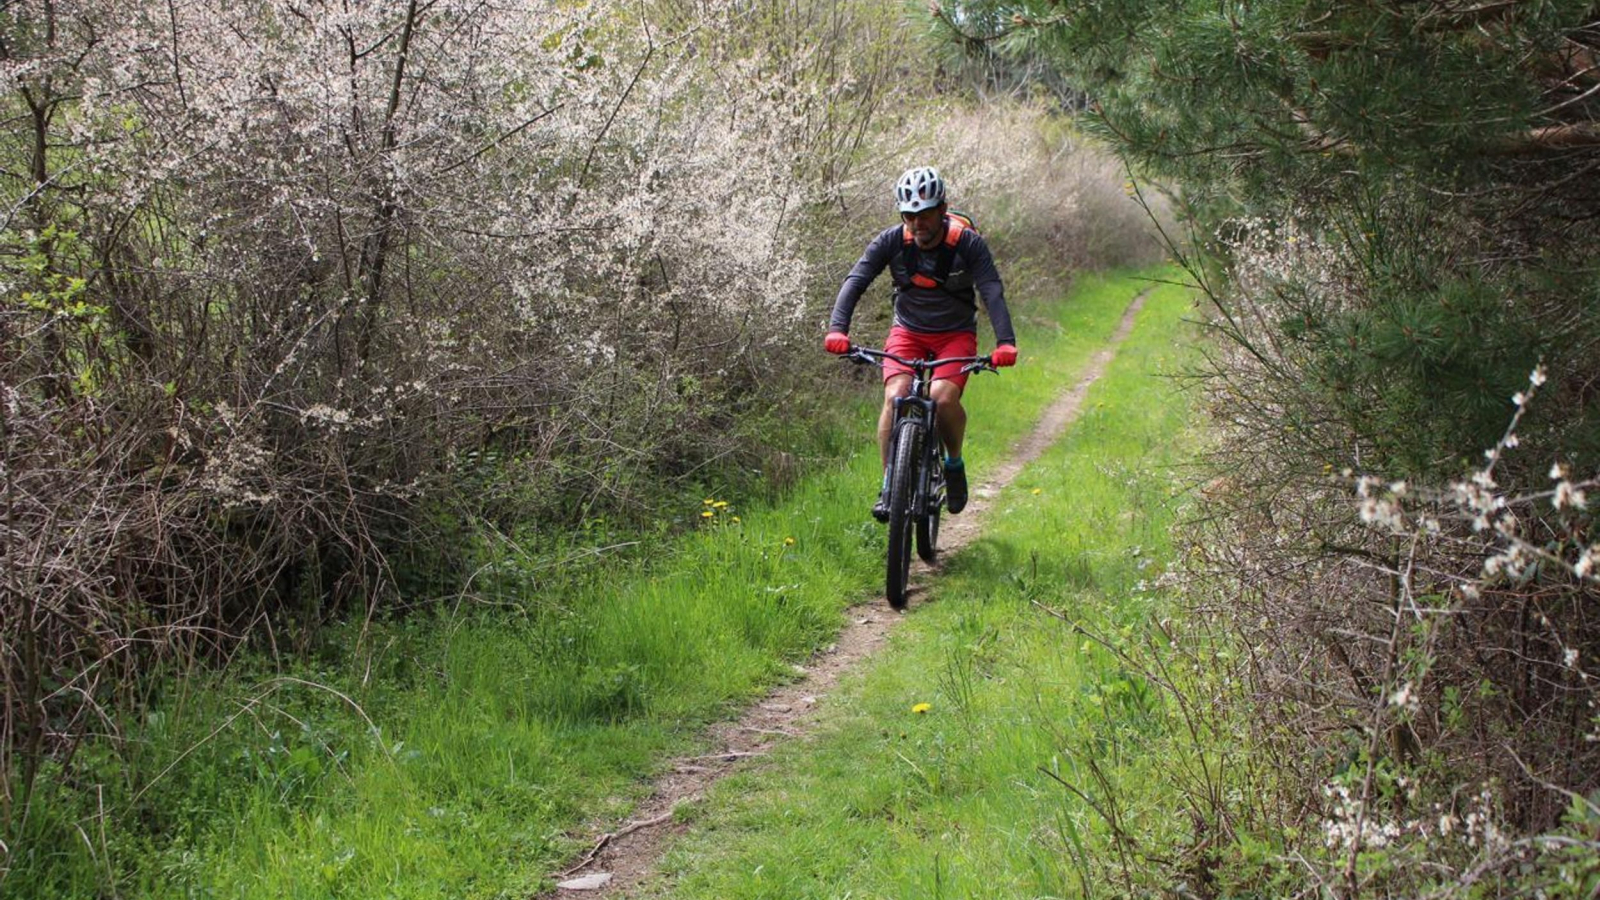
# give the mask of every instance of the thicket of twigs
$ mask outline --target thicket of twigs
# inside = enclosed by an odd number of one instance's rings
[[[1382,327],[1362,345],[1325,345],[1296,331],[1296,319],[1406,316],[1372,294],[1364,255],[1298,230],[1244,224],[1232,239],[1233,278],[1219,297],[1215,321],[1228,334],[1203,374],[1218,431],[1194,529],[1184,589],[1193,606],[1203,683],[1231,702],[1204,714],[1214,739],[1233,743],[1216,780],[1246,789],[1197,801],[1211,830],[1281,854],[1255,857],[1253,871],[1230,852],[1197,854],[1193,868],[1239,883],[1325,891],[1334,895],[1589,896],[1600,870],[1600,691],[1592,661],[1600,651],[1599,582],[1591,496],[1599,482],[1584,436],[1595,349],[1592,336],[1569,332],[1564,322],[1591,301],[1578,296],[1515,317],[1543,338],[1523,345],[1527,369],[1489,398],[1483,420],[1500,419],[1476,449],[1424,457],[1416,451],[1485,430],[1438,379],[1361,378],[1359,357],[1382,351]],[[1479,365],[1502,365],[1484,345],[1512,336],[1479,334],[1440,340],[1441,353],[1480,354]],[[1438,391],[1437,407],[1404,415],[1383,406],[1407,391]],[[1402,244],[1420,235],[1391,233]]]
[[[0,834],[25,805],[41,759],[67,760],[82,735],[115,733],[114,709],[136,702],[145,675],[172,663],[227,659],[245,639],[274,653],[307,643],[326,620],[380,614],[461,589],[484,542],[508,535],[525,542],[606,516],[642,523],[677,491],[737,469],[793,472],[771,411],[799,420],[812,392],[796,389],[822,369],[817,330],[838,278],[889,214],[886,187],[902,166],[936,159],[966,196],[1040,197],[1011,170],[982,171],[978,159],[1006,150],[1038,177],[1081,163],[1032,137],[1011,147],[943,146],[939,124],[951,109],[890,100],[905,35],[891,12],[838,3],[477,4],[444,0],[354,5],[60,0],[0,8],[4,220],[0,228],[0,772]],[[1081,215],[1076,187],[1044,206],[979,206],[997,245],[1038,226],[1063,258],[1113,257],[1066,224]],[[1037,131],[1035,114],[993,118],[1015,136]]]
[[[1200,375],[1218,430],[1192,538],[1186,585],[1212,689],[1231,700],[1210,715],[1215,736],[1251,735],[1220,782],[1240,779],[1239,800],[1205,800],[1209,825],[1260,866],[1252,870],[1226,851],[1192,863],[1245,883],[1347,896],[1592,896],[1600,869],[1600,689],[1592,663],[1600,649],[1600,551],[1590,498],[1600,478],[1594,438],[1597,337],[1585,325],[1600,302],[1589,237],[1569,230],[1565,210],[1528,203],[1519,209],[1448,200],[1396,184],[1377,210],[1330,204],[1295,219],[1231,219],[1210,249],[1225,265],[1225,281],[1196,268],[1215,302],[1210,321],[1222,339]],[[1507,196],[1533,196],[1544,186],[1504,184]]]

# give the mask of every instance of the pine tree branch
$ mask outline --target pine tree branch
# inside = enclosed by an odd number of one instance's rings
[[[1586,122],[1537,127],[1521,134],[1506,136],[1499,149],[1502,154],[1513,155],[1559,150],[1590,148],[1600,148],[1600,123]]]

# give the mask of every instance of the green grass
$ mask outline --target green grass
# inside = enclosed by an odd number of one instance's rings
[[[102,746],[85,749],[72,780],[50,780],[0,891],[3,896],[390,897],[524,897],[577,848],[573,833],[595,817],[622,815],[670,754],[688,751],[704,723],[723,716],[789,674],[789,665],[828,641],[846,605],[881,590],[882,529],[865,516],[880,476],[869,436],[877,402],[862,403],[860,450],[806,479],[780,504],[691,505],[684,518],[714,511],[697,531],[620,562],[591,559],[583,573],[544,572],[512,554],[496,561],[534,589],[512,608],[420,615],[335,637],[326,656],[281,672],[260,661],[240,664],[227,674],[174,680],[163,698],[122,728],[129,739],[119,755]],[[1019,318],[1024,363],[998,377],[982,375],[968,388],[973,427],[966,456],[980,478],[1108,340],[1124,307],[1144,282],[1127,276],[1085,279],[1064,301],[1024,308]],[[860,802],[865,823],[930,784],[948,792],[962,779],[929,743],[912,765]],[[954,565],[940,594],[984,581],[984,565],[1008,575],[1030,547],[1056,538],[988,537]],[[927,696],[932,686],[911,667],[904,696]],[[964,603],[931,606],[917,622],[954,614]],[[892,722],[906,720],[899,695],[883,709]],[[908,731],[906,749],[937,734]],[[832,764],[853,772],[857,763],[845,757]],[[1006,523],[1038,519],[1031,508]],[[938,715],[907,726],[927,729]]]
[[[1188,404],[1172,381],[1151,375],[1175,369],[1190,304],[1186,291],[1168,286],[1155,292],[1106,377],[1096,384],[1069,436],[1033,465],[999,498],[980,539],[952,560],[879,658],[828,703],[832,711],[816,734],[722,784],[694,815],[698,827],[671,855],[659,897],[702,898],[1080,897],[1120,880],[1120,861],[1109,837],[1108,815],[1129,835],[1168,847],[1182,844],[1189,821],[1180,808],[1162,808],[1163,786],[1194,774],[1159,749],[1171,723],[1165,699],[1124,654],[1148,637],[1164,603],[1155,582],[1171,553],[1167,531],[1182,497],[1175,468],[1185,451]]]

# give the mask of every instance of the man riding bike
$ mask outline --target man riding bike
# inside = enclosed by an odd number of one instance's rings
[[[991,357],[994,366],[1013,366],[1017,358],[1015,335],[1005,302],[1003,285],[985,241],[966,218],[947,210],[945,182],[934,167],[915,167],[902,174],[894,189],[902,224],[889,227],[875,237],[845,279],[833,307],[824,346],[829,353],[844,354],[852,347],[847,333],[855,307],[869,285],[887,266],[894,284],[893,321],[884,351],[911,359],[936,359],[977,355],[977,295],[981,295],[998,343]],[[936,403],[936,425],[947,456],[944,462],[948,512],[959,513],[967,503],[967,480],[961,452],[967,418],[960,400],[968,377],[957,363],[937,368],[931,394]],[[913,379],[909,369],[893,360],[884,360],[885,398],[877,430],[886,478],[871,514],[881,522],[888,519],[887,474],[895,399],[906,396]]]

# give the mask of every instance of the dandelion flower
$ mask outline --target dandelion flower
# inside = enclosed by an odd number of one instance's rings
[[[931,704],[926,702],[914,704],[911,708],[912,713],[920,715],[925,714],[931,710]]]
[[[717,509],[721,509],[725,508],[729,505],[727,501],[717,501],[712,504],[713,508]]]
[[[1034,495],[1038,495],[1042,493],[1042,488],[1035,488],[1030,492]]]
[[[791,537],[785,537],[783,542],[785,546],[791,546],[796,543],[795,538]]]
[[[715,500],[712,498],[706,498],[703,500],[703,504],[709,506],[714,504]]]
[[[736,515],[731,517],[731,521],[736,524],[740,524],[742,520],[739,516]]]
[[[715,513],[711,510],[705,510],[700,514],[702,518],[710,518],[714,517]]]

